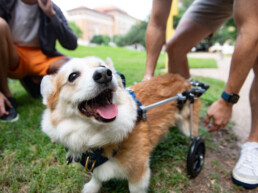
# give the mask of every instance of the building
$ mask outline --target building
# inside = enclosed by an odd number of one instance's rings
[[[115,35],[122,35],[127,33],[131,27],[140,21],[133,17],[127,14],[126,12],[115,7],[103,7],[94,9],[90,9],[86,7],[83,6],[73,9],[67,11],[68,15],[67,17],[68,21],[74,22],[82,29],[83,35],[82,40],[87,43],[91,40],[94,35],[106,35],[112,37]]]

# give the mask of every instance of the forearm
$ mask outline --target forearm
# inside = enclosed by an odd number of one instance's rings
[[[238,35],[237,42],[235,46],[235,50],[232,59],[231,63],[230,72],[226,86],[225,91],[228,93],[239,93],[242,86],[248,74],[253,67],[255,63],[257,56],[257,38],[253,36],[246,33],[245,33]]]
[[[50,25],[56,35],[56,36],[60,43],[64,48],[73,50],[74,49],[77,47],[77,38],[69,26],[64,16],[61,11],[58,7],[54,6],[56,14],[54,16],[51,20],[50,23]]]
[[[227,84],[225,90],[229,93],[239,93],[240,90],[248,74],[253,67],[256,61],[258,52],[258,29],[257,25],[258,20],[257,11],[258,5],[256,0],[249,0],[247,4],[244,0],[234,0],[234,18],[237,28],[238,34],[234,53],[232,57],[230,72]]]

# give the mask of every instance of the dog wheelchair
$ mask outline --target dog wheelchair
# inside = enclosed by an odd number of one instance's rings
[[[186,102],[189,101],[190,109],[190,136],[191,144],[188,151],[187,158],[187,172],[190,176],[192,178],[196,177],[200,172],[204,164],[205,154],[205,141],[199,136],[193,138],[193,102],[197,99],[209,89],[209,85],[189,78],[190,83],[193,88],[182,93],[178,93],[176,96],[168,98],[164,100],[151,104],[147,106],[143,106],[140,101],[135,98],[136,97],[134,93],[130,88],[126,88],[126,84],[125,77],[123,74],[117,72],[117,75],[121,78],[123,85],[136,102],[138,107],[137,111],[139,119],[147,119],[147,111],[154,108],[168,103],[177,100],[177,108],[182,109]],[[102,151],[98,149],[91,153],[83,153],[81,160],[75,160],[76,162],[80,162],[86,169],[88,172],[92,172],[95,167],[102,164],[108,160],[107,158],[102,156]],[[67,159],[67,165],[72,162],[73,158],[69,156]],[[94,162],[90,163],[89,159],[94,160]],[[118,152],[114,152],[115,154]],[[68,149],[65,150],[68,151]]]
[[[200,136],[194,137],[193,136],[193,104],[196,99],[197,99],[209,89],[209,85],[192,79],[189,79],[190,82],[192,87],[193,87],[192,90],[188,90],[178,94],[176,96],[172,97],[166,99],[147,106],[143,106],[140,102],[135,99],[137,104],[138,104],[138,117],[143,119],[147,119],[147,111],[154,108],[168,103],[177,100],[177,107],[181,110],[188,99],[190,103],[190,136],[191,144],[188,151],[187,158],[187,172],[190,176],[191,178],[195,178],[200,172],[204,164],[205,154],[205,142]],[[128,89],[129,93],[135,98],[135,96],[133,92]],[[123,83],[125,83],[125,79],[122,74],[118,74],[122,77]]]

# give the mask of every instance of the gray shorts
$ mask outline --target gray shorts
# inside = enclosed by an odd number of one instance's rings
[[[195,0],[185,13],[182,19],[191,19],[209,28],[212,32],[216,32],[226,21],[232,17],[233,7],[233,1],[235,0]]]

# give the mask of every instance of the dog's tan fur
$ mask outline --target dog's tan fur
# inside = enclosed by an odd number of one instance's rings
[[[157,107],[148,111],[146,120],[142,119],[137,122],[132,132],[128,136],[120,145],[120,149],[118,153],[115,157],[124,168],[126,168],[129,178],[129,180],[135,183],[139,182],[149,166],[148,165],[150,152],[156,147],[162,137],[163,137],[169,132],[169,128],[176,126],[176,121],[181,118],[184,121],[190,121],[190,112],[187,106],[183,108],[180,116],[184,116],[186,117],[181,117],[177,114],[179,110],[177,107],[177,100],[168,104]],[[178,75],[166,74],[165,75],[157,76],[148,81],[141,82],[131,87],[135,94],[137,100],[141,101],[142,105],[146,106],[176,95],[177,94],[191,89],[189,82]],[[193,126],[193,135],[198,136],[198,129],[200,105],[199,99],[194,103]],[[111,152],[110,150],[109,156],[111,156]]]
[[[150,154],[162,138],[169,132],[169,128],[174,126],[178,123],[181,131],[189,136],[190,116],[189,101],[184,105],[182,110],[177,109],[177,100],[147,111],[147,120],[141,119],[135,123],[136,117],[132,119],[132,124],[135,124],[133,129],[129,131],[125,137],[121,140],[105,144],[101,147],[104,149],[103,155],[109,158],[109,163],[105,163],[94,170],[92,180],[84,186],[83,192],[97,192],[101,186],[101,182],[113,177],[120,177],[128,179],[130,192],[147,192],[150,174],[149,164]],[[177,94],[191,89],[190,83],[179,75],[165,74],[166,75],[157,76],[148,81],[141,82],[131,87],[135,94],[137,99],[145,106],[174,96]],[[64,84],[64,75],[62,70],[59,74],[49,78],[53,88],[49,89],[51,91],[44,91],[43,98],[48,107],[50,116],[44,115],[42,127],[44,132],[46,132],[52,139],[52,130],[57,127],[65,118],[72,119],[66,115],[62,115],[62,111],[58,110],[59,107],[60,93]],[[193,126],[194,128],[193,133],[196,137],[198,133],[198,124],[199,118],[200,104],[199,99],[194,102]],[[122,86],[121,81],[117,76],[118,94],[127,95],[121,99],[118,99],[126,103],[132,103],[132,98],[125,92],[121,92],[125,89]],[[87,123],[87,119],[89,119],[90,124],[94,127],[94,121],[92,124],[89,118],[84,118]],[[69,87],[70,91],[66,94],[71,94],[73,87]],[[112,174],[108,174],[108,170],[112,167]],[[90,68],[95,68],[98,66],[90,64]],[[117,154],[113,157],[114,150],[118,150]],[[114,69],[108,65],[112,69],[114,74]],[[51,129],[47,128],[51,125]]]

